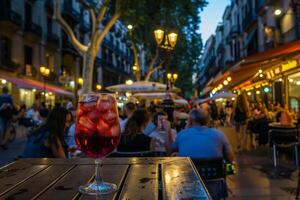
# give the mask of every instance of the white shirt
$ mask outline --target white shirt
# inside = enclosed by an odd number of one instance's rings
[[[155,142],[154,145],[154,151],[166,152],[165,144],[166,142],[167,136],[165,131],[160,131],[156,130],[152,132],[151,132],[149,136],[149,137],[153,138]],[[173,142],[174,142],[177,134],[175,130],[173,129],[171,129],[172,141]]]

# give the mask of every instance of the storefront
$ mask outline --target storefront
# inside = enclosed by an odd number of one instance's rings
[[[32,106],[36,102],[44,102],[48,105],[53,105],[57,102],[63,103],[68,100],[72,100],[74,96],[72,92],[66,90],[60,87],[48,84],[44,84],[44,83],[36,80],[18,77],[14,77],[13,75],[6,73],[0,73],[0,84],[1,88],[7,86],[16,104],[24,104],[28,107]]]

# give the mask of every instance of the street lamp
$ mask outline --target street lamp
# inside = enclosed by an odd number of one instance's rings
[[[130,80],[126,80],[125,84],[128,85],[132,85],[133,83],[133,81],[129,79]]]
[[[171,90],[173,86],[178,78],[178,74],[174,73],[175,74],[169,73],[167,75],[168,82],[167,83],[167,92],[170,88]]]
[[[178,36],[178,34],[173,32],[166,34],[164,30],[160,29],[158,29],[154,31],[155,40],[156,40],[158,46],[165,49],[169,50],[173,50],[177,42]]]
[[[46,101],[46,77],[48,77],[50,73],[50,69],[44,66],[40,66],[40,72],[43,77],[43,83],[44,97],[45,103]]]
[[[274,12],[275,15],[278,16],[282,14],[282,10],[280,9],[276,9]]]
[[[83,78],[79,77],[77,81],[79,85],[81,85],[82,87],[83,83]]]
[[[96,87],[97,91],[100,91],[102,88],[101,84],[96,84]]]

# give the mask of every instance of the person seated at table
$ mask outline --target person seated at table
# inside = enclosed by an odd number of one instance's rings
[[[209,119],[209,115],[207,111],[202,109],[194,109],[190,111],[188,121],[188,128],[180,132],[175,139],[171,146],[173,151],[178,152],[178,156],[190,157],[193,159],[211,159],[222,158],[228,162],[233,162],[233,152],[231,146],[228,141],[227,137],[222,132],[215,129],[207,127]],[[223,197],[227,197],[227,185],[225,179],[221,178],[214,181],[204,180],[205,184],[213,199],[220,199]],[[171,143],[171,136],[172,135],[168,134],[168,147]]]
[[[143,131],[145,128],[149,120],[149,116],[146,110],[144,109],[139,109],[134,111],[132,115],[128,120],[126,124],[124,132],[121,136],[120,142],[117,148],[118,153],[119,152],[131,152],[146,151],[150,151],[151,149],[151,145],[152,139],[148,136],[143,133]]]
[[[152,147],[154,151],[165,153],[167,152],[166,147],[166,142],[168,135],[169,131],[170,132],[172,141],[174,141],[176,136],[176,132],[175,130],[171,128],[171,124],[168,120],[168,117],[166,113],[162,112],[158,112],[154,114],[153,118],[153,122],[155,126],[155,130],[149,134],[149,137],[153,138],[153,147]]]
[[[233,161],[233,153],[231,145],[229,143],[227,138],[224,133],[216,129],[207,127],[209,120],[209,114],[206,110],[202,109],[192,109],[189,114],[187,129],[180,131],[176,137],[174,142],[172,144],[172,136],[170,132],[168,135],[167,146],[174,152],[178,152],[178,156],[187,156],[193,158],[224,158],[226,161],[231,162]]]
[[[125,127],[129,118],[131,117],[133,113],[136,109],[136,105],[133,102],[129,102],[125,104],[124,110],[124,114],[126,118],[120,121],[120,126],[121,134],[123,134],[125,129]]]
[[[53,158],[67,158],[67,146],[64,141],[65,130],[69,124],[66,122],[67,114],[67,110],[61,107],[57,107],[50,112],[48,117],[45,123],[40,126],[29,135],[27,141],[26,146],[24,152],[22,156],[24,158],[40,158],[44,157]]]

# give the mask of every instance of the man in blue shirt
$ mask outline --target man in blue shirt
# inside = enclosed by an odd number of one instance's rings
[[[178,152],[178,156],[187,156],[193,158],[218,158],[222,157],[229,162],[233,162],[233,152],[231,146],[228,141],[227,137],[221,132],[217,130],[206,126],[208,122],[209,116],[208,112],[203,109],[193,109],[189,114],[188,124],[188,128],[179,132],[174,142],[171,146],[173,152]],[[171,144],[171,141],[169,137],[169,144]]]

